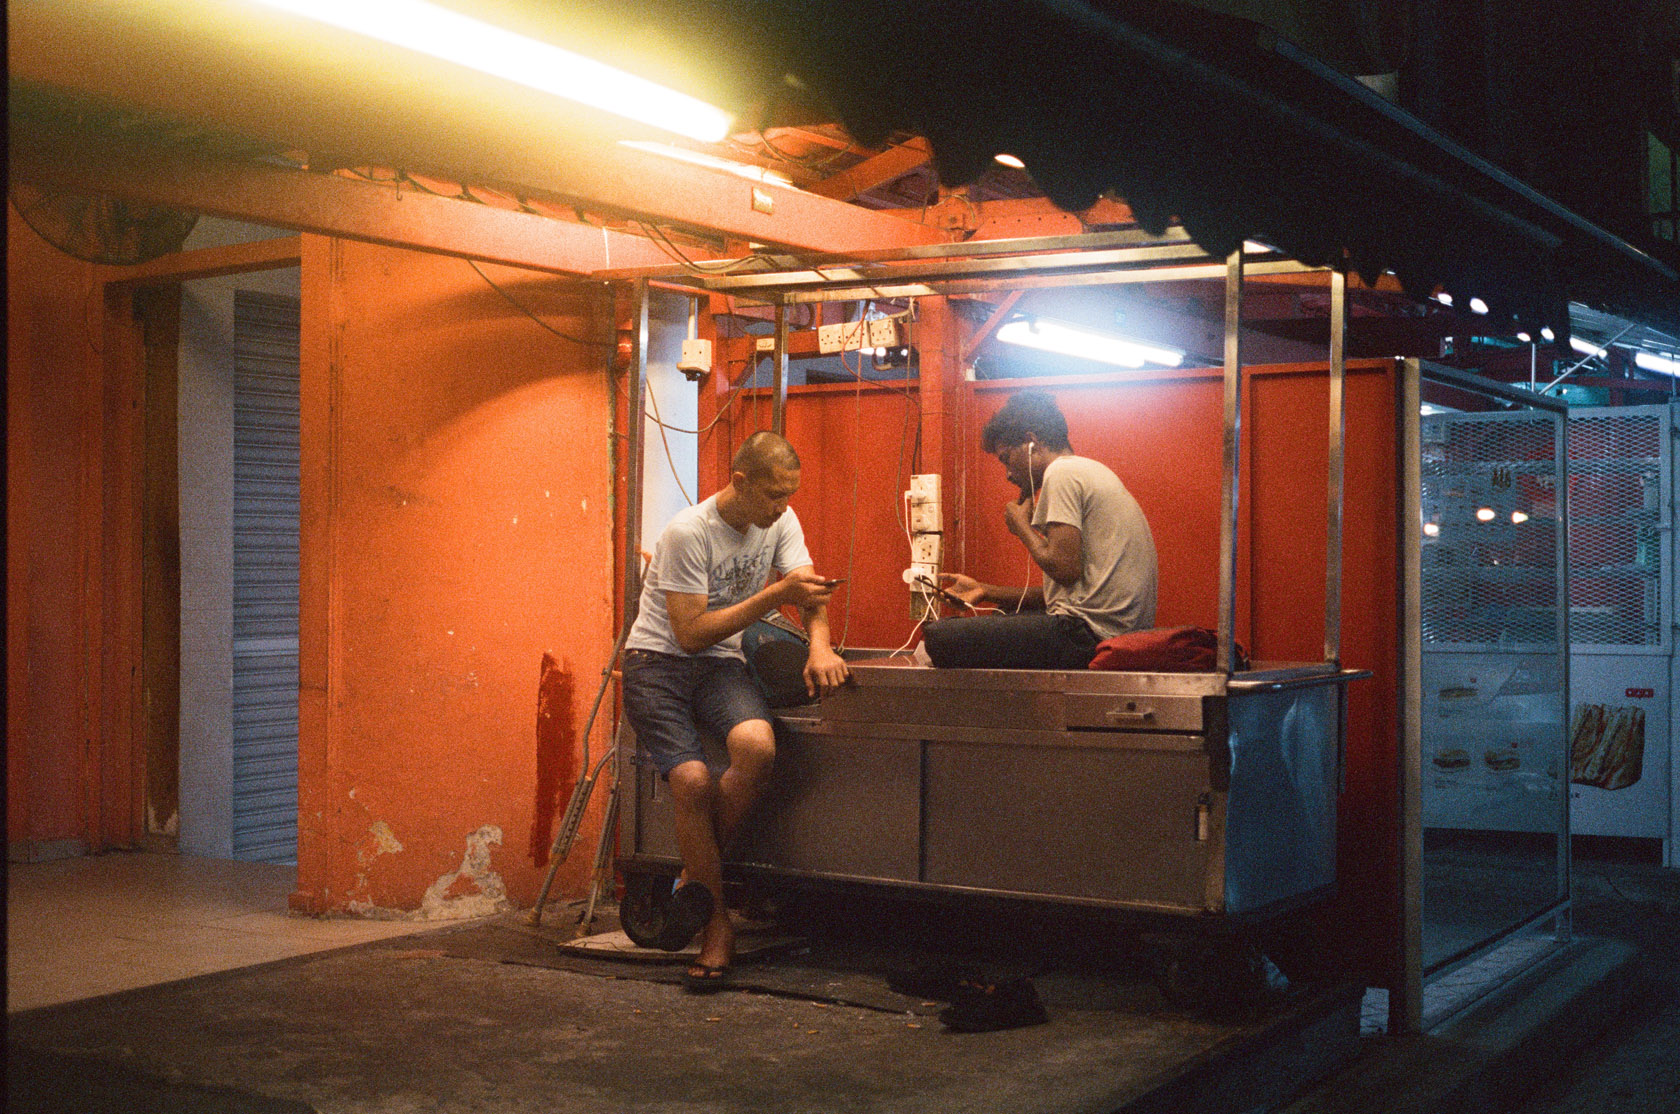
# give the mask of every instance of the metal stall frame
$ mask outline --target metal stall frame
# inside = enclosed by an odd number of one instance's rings
[[[639,328],[630,390],[640,393],[645,382],[647,298],[653,285],[690,293],[725,293],[774,306],[776,333],[772,367],[773,429],[784,429],[788,350],[788,306],[829,301],[898,298],[1077,285],[1106,285],[1206,279],[1224,280],[1223,440],[1218,644],[1216,670],[1196,677],[1143,674],[1130,675],[1164,698],[1187,683],[1201,696],[1247,702],[1321,685],[1332,688],[1338,745],[1332,775],[1339,790],[1345,781],[1346,683],[1370,673],[1342,669],[1340,661],[1341,564],[1347,287],[1345,270],[1306,266],[1261,245],[1247,244],[1221,259],[1202,251],[1178,228],[1160,237],[1133,230],[929,246],[844,256],[757,257],[741,262],[742,274],[663,269],[603,276],[632,281]],[[1246,276],[1322,272],[1330,274],[1331,320],[1329,371],[1325,657],[1321,663],[1276,663],[1237,675],[1236,618],[1243,372],[1241,339],[1243,282]],[[626,536],[625,616],[628,623],[636,605],[640,523],[632,520]],[[633,395],[628,436],[633,485],[641,482],[642,426]],[[1210,891],[1201,911],[1224,912],[1227,895]],[[991,681],[1001,690],[1032,682],[1030,673]],[[1084,682],[1058,673],[1068,687],[1067,700],[1077,702]],[[623,817],[640,841],[640,809]],[[1050,895],[1051,900],[1081,901],[1074,895]],[[1180,903],[1170,911],[1190,912],[1190,904]],[[970,892],[988,892],[984,886],[961,886]]]
[[[1402,973],[1401,985],[1392,989],[1389,1006],[1390,1032],[1419,1032],[1424,1026],[1424,982],[1478,961],[1514,937],[1552,922],[1559,944],[1567,942],[1571,933],[1569,793],[1564,791],[1559,828],[1558,899],[1536,913],[1425,972],[1423,960],[1423,848],[1422,535],[1419,517],[1422,504],[1421,408],[1423,383],[1435,382],[1558,417],[1553,451],[1559,468],[1557,561],[1556,636],[1562,659],[1561,683],[1566,709],[1559,728],[1567,766],[1569,678],[1569,602],[1568,499],[1566,437],[1567,403],[1417,357],[1401,361],[1396,403],[1397,469],[1397,534],[1400,546],[1401,591],[1398,595],[1401,671],[1399,680],[1400,742],[1399,752]],[[1499,979],[1433,1021],[1440,1023],[1504,984]],[[1520,967],[1523,971],[1546,959],[1547,952]]]

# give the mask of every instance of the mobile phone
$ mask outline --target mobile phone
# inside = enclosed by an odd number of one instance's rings
[[[917,584],[938,594],[943,600],[952,605],[967,610],[973,610],[972,605],[928,579],[924,577],[919,577],[915,580]]]
[[[828,579],[822,582],[824,586],[830,588],[836,587],[838,585],[846,582],[848,578],[842,577],[843,578]]]

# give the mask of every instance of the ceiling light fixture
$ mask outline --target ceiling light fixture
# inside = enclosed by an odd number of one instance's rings
[[[1172,367],[1181,366],[1185,355],[1183,351],[1145,343],[1110,334],[1096,332],[1050,320],[1033,318],[1012,320],[997,330],[996,339],[1004,343],[1131,368],[1140,368],[1150,363]]]
[[[575,53],[422,0],[256,0],[266,6],[421,53],[703,142],[717,142],[728,136],[732,115],[703,101]]]
[[[1472,312],[1479,314],[1487,314],[1489,310],[1487,303],[1479,297],[1473,297],[1469,300],[1468,305]]]
[[[1440,291],[1435,296],[1435,300],[1440,304],[1444,306],[1450,307],[1454,304],[1454,300],[1451,294],[1445,291]]]
[[[1570,339],[1571,348],[1584,355],[1600,358],[1605,358],[1608,354],[1606,349],[1596,346],[1577,335],[1572,335]]]
[[[632,140],[619,140],[620,145],[668,158],[724,171],[748,179],[787,188],[795,188],[792,180],[782,174],[754,165],[737,162],[701,152],[650,141]]]
[[[1555,332],[1548,326],[1541,329],[1540,334],[1543,340],[1549,343],[1555,340]]]
[[[1641,350],[1634,353],[1634,361],[1637,366],[1643,369],[1676,377],[1680,377],[1680,359],[1660,356],[1654,353]]]
[[[1013,154],[999,153],[994,156],[994,161],[1004,166],[1017,169],[1025,169],[1025,162]]]

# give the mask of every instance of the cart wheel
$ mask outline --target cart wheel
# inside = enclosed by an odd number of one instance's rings
[[[1217,1014],[1240,1013],[1254,1008],[1266,995],[1265,963],[1258,949],[1242,941],[1207,942],[1158,946],[1153,950],[1150,966],[1158,986],[1169,1003],[1177,1008]]]
[[[639,946],[649,948],[658,947],[658,940],[664,929],[672,893],[669,876],[640,872],[625,874],[625,894],[619,909],[621,927],[629,938]]]

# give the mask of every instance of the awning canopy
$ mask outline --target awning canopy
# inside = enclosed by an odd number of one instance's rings
[[[788,0],[723,5],[735,30],[754,27],[753,38],[801,84],[827,102],[861,143],[876,144],[898,130],[928,138],[943,183],[971,181],[1002,151],[1019,156],[1048,197],[1064,208],[1081,211],[1106,192],[1124,198],[1145,228],[1158,233],[1175,217],[1210,254],[1224,255],[1248,239],[1259,239],[1310,265],[1345,265],[1368,279],[1391,270],[1415,298],[1443,288],[1461,304],[1480,297],[1494,322],[1567,336],[1570,299],[1669,329],[1680,325],[1680,278],[1673,269],[1546,198],[1372,93],[1252,24],[1170,4],[1067,0],[963,0],[923,3]]]

